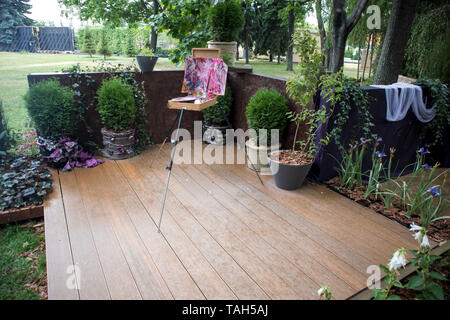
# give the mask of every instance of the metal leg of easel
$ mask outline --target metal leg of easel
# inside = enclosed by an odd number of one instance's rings
[[[256,174],[261,184],[264,185],[264,184],[259,174],[254,165],[250,159],[247,153],[245,146],[244,145],[244,150],[247,160],[251,165],[253,170]],[[224,109],[223,111],[223,107],[219,105],[219,109],[221,110],[223,118],[226,119],[228,127],[231,128],[232,128],[231,122],[230,121],[226,115]],[[238,138],[237,140],[240,148],[242,148],[242,146]]]
[[[150,165],[150,167],[151,169],[154,162],[158,157],[162,149],[172,133],[172,131],[179,118],[180,115],[174,119],[174,120],[171,126],[168,131],[168,133],[162,143],[160,147],[157,152],[157,153],[154,157]]]
[[[163,197],[162,205],[160,214],[160,218],[158,224],[158,233],[160,233],[160,228],[163,215],[164,211],[166,198],[168,190],[169,183],[175,154],[179,136],[179,132],[185,107],[182,107],[179,117],[178,122],[177,130],[175,139],[171,141],[173,145],[170,162],[168,166],[166,168],[168,171],[168,175],[167,177],[165,189]]]

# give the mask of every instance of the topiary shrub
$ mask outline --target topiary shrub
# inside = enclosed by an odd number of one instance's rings
[[[0,101],[0,158],[6,156],[8,151],[13,144],[14,140],[10,133],[4,113],[2,103],[2,101]]]
[[[273,89],[260,88],[251,98],[246,109],[246,115],[249,128],[257,130],[257,143],[259,146],[260,142],[259,129],[267,129],[267,142],[269,146],[271,143],[270,129],[280,129],[280,137],[285,129],[287,124],[287,118],[286,114],[289,110],[287,106],[287,99],[279,92]]]
[[[111,78],[113,79],[104,80],[101,87],[97,92],[97,96],[98,100],[97,109],[100,115],[103,126],[106,130],[121,131],[134,127],[136,108],[132,88],[124,83],[118,78]]]
[[[77,130],[77,117],[74,102],[74,92],[71,88],[62,86],[55,80],[45,80],[32,85],[29,89],[25,96],[26,107],[31,118],[35,124],[36,128],[41,136],[58,138],[65,136],[73,137]]]
[[[242,28],[244,24],[244,17],[242,9],[240,3],[235,0],[226,0],[222,2],[219,2],[211,8],[208,17],[207,22],[210,27],[211,34],[214,40],[222,42],[229,42],[236,41],[238,37],[239,32]]]
[[[203,119],[206,124],[210,126],[219,126],[227,124],[227,118],[229,118],[233,101],[232,91],[230,86],[226,86],[225,96],[218,96],[216,104],[210,107],[203,110]]]

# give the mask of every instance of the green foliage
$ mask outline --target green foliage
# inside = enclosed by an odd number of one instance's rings
[[[211,29],[211,34],[213,39],[217,41],[227,42],[236,41],[240,30],[244,25],[244,18],[242,9],[238,1],[234,0],[224,0],[223,2],[219,2],[212,7],[209,12],[207,22]]]
[[[15,32],[15,26],[24,26],[31,25],[35,22],[24,14],[30,14],[31,5],[28,0],[0,0],[0,50],[7,47],[13,41]]]
[[[86,53],[89,53],[90,56],[96,52],[96,44],[93,33],[92,32],[89,28],[85,28],[83,34],[83,38],[82,51]]]
[[[25,206],[42,204],[44,196],[52,189],[52,180],[49,170],[41,167],[42,163],[37,160],[23,157],[8,161],[2,161],[0,168],[0,173],[2,177],[0,185],[0,211],[12,208],[19,208]]]
[[[125,84],[119,79],[113,78],[114,79],[104,80],[101,87],[97,92],[98,100],[97,109],[100,115],[103,127],[110,130],[121,131],[132,128],[135,122],[136,110],[132,89],[129,85]]]
[[[261,88],[252,96],[247,106],[246,111],[247,122],[249,128],[256,130],[257,138],[257,144],[265,144],[264,138],[260,136],[259,129],[267,129],[267,144],[271,145],[271,136],[270,129],[278,129],[281,136],[286,127],[287,123],[286,114],[289,110],[287,106],[287,99],[277,91],[273,89],[269,89]]]
[[[436,115],[434,119],[425,126],[421,136],[425,137],[428,134],[433,137],[431,142],[426,146],[431,147],[439,147],[444,145],[445,141],[445,136],[446,130],[450,124],[450,98],[447,85],[442,82],[438,79],[428,79],[424,78],[418,80],[415,84],[425,88],[430,94],[432,100],[436,107]]]
[[[127,37],[126,42],[126,54],[130,57],[135,56],[137,52],[136,45],[135,33],[133,29],[129,29],[126,36]]]
[[[206,124],[209,125],[219,126],[227,123],[227,118],[229,118],[231,112],[231,108],[233,104],[233,99],[231,87],[227,85],[225,92],[225,96],[217,96],[217,103],[210,107],[203,110],[203,118]]]
[[[97,50],[98,53],[104,56],[104,59],[112,54],[112,50],[110,44],[110,40],[107,33],[107,29],[106,31],[105,28],[103,28],[101,33],[100,40]]]
[[[322,57],[321,53],[317,49],[317,42],[308,31],[302,31],[295,34],[294,39],[294,43],[295,49],[300,59],[299,68],[294,79],[287,81],[287,92],[291,98],[292,98],[302,106],[304,107],[312,100],[320,85],[320,76]]]
[[[35,124],[40,136],[53,137],[74,136],[77,129],[77,122],[76,113],[74,105],[74,91],[67,87],[61,86],[56,80],[49,80],[39,82],[31,86],[25,96],[26,107],[30,116]]]
[[[14,143],[14,140],[8,127],[6,119],[4,115],[4,109],[3,111],[2,101],[0,101],[0,158],[4,157],[6,156],[8,151]]]
[[[45,249],[39,250],[39,247],[45,243],[44,232],[39,230],[41,228],[33,228],[32,224],[17,224],[15,223],[0,227],[0,300],[34,300],[43,299],[38,293],[34,291],[27,285],[32,284],[39,286],[46,286],[46,262]],[[26,255],[31,252],[34,253],[31,255]]]
[[[429,0],[420,2],[418,13],[414,20],[407,46],[405,51],[404,70],[407,76],[418,78],[438,78],[447,85],[450,84],[450,52],[448,49],[448,43],[450,43],[450,5],[448,1],[443,1]]]

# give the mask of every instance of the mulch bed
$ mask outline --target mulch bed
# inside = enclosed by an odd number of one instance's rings
[[[41,254],[45,255],[45,242],[46,241],[42,240],[39,246],[31,250],[25,251],[19,256],[31,261],[31,268],[29,272],[31,274],[35,272],[37,268],[38,264],[38,259]],[[36,279],[31,283],[26,283],[24,286],[35,292],[37,292],[42,299],[48,299],[47,275],[45,272],[44,277]],[[33,227],[34,232],[40,234],[44,234],[44,224],[43,219],[39,221],[30,221],[26,223],[22,224],[22,227]]]
[[[398,200],[394,199],[390,209],[386,208],[382,200],[377,198],[373,195],[370,195],[367,199],[363,198],[365,191],[364,189],[354,190],[349,190],[348,188],[340,187],[340,179],[336,177],[327,182],[328,187],[332,190],[353,200],[360,204],[365,206],[386,217],[395,221],[408,228],[413,222],[418,225],[420,225],[420,216],[418,215],[407,216],[406,212],[402,209]],[[427,230],[429,238],[437,242],[441,242],[450,239],[450,225],[447,219],[435,221]]]

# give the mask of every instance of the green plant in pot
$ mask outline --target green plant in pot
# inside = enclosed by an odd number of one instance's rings
[[[299,71],[294,79],[287,82],[286,90],[290,97],[299,104],[302,108],[300,112],[291,111],[286,113],[285,116],[296,125],[296,129],[292,146],[289,150],[281,150],[270,152],[268,159],[271,171],[277,186],[282,189],[291,190],[299,188],[303,183],[315,159],[314,156],[319,147],[328,143],[330,139],[328,133],[324,138],[316,139],[317,134],[321,127],[327,120],[331,113],[323,106],[315,110],[311,110],[307,106],[312,100],[314,95],[322,84],[330,83],[334,83],[333,79],[340,76],[340,74],[328,75],[321,76],[320,66],[322,59],[322,55],[318,52],[315,39],[308,33],[304,32],[297,35],[295,39],[296,47],[301,59]],[[330,95],[330,99],[338,100],[338,93],[334,93]],[[298,139],[300,129],[301,127],[304,139]],[[327,92],[333,93],[332,89]]]
[[[246,143],[246,148],[249,159],[248,168],[255,169],[263,173],[270,173],[269,164],[267,159],[268,153],[280,148],[279,138],[283,133],[287,125],[286,111],[288,113],[287,100],[280,92],[273,89],[260,88],[251,98],[246,109],[246,116],[249,129],[255,130],[254,135]],[[272,130],[278,130],[278,138],[272,136]]]
[[[202,110],[203,116],[203,127],[204,131],[203,136],[203,140],[208,143],[218,145],[223,145],[226,141],[226,129],[232,129],[229,125],[229,119],[231,112],[231,108],[233,103],[233,99],[231,87],[227,86],[224,96],[218,96],[216,104],[206,109]]]
[[[103,144],[102,155],[110,159],[125,159],[134,155],[135,141],[135,129],[134,129],[136,114],[136,107],[132,89],[129,85],[125,84],[118,78],[112,78],[103,81],[101,88],[97,92],[97,96],[98,102],[97,107],[103,126],[101,131],[103,136]]]
[[[148,48],[144,47],[144,48],[140,50],[139,55],[136,55],[136,60],[142,72],[149,72],[153,71],[153,70],[158,58],[159,57],[155,56],[154,52]]]
[[[231,63],[232,65],[235,61],[237,46],[237,42],[239,31],[244,27],[244,16],[242,8],[239,1],[235,0],[224,0],[224,1],[216,3],[210,10],[208,15],[207,22],[210,28],[210,32],[213,39],[208,42],[208,48],[220,48],[222,57],[227,54],[231,59]]]

